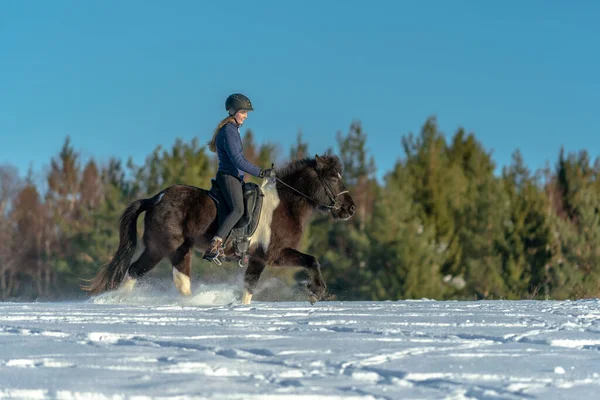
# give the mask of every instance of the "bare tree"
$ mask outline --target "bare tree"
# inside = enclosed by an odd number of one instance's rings
[[[15,280],[16,270],[19,260],[22,255],[21,251],[22,247],[17,246],[14,235],[14,221],[11,217],[10,212],[12,208],[14,200],[21,186],[21,180],[19,179],[17,169],[9,165],[2,165],[0,168],[0,299],[4,299],[10,296],[13,291]]]

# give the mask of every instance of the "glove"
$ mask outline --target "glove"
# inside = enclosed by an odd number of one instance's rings
[[[274,178],[276,175],[275,171],[273,168],[269,168],[260,171],[259,176],[261,178]]]

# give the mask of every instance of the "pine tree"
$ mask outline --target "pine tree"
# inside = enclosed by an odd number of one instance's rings
[[[99,171],[99,178],[102,189],[102,196],[97,207],[90,210],[89,222],[90,228],[84,232],[80,232],[80,255],[79,260],[82,264],[80,274],[76,279],[90,279],[95,275],[99,266],[107,262],[119,245],[119,226],[118,222],[121,214],[130,201],[138,197],[137,192],[133,192],[131,183],[126,180],[121,161],[112,157]],[[142,221],[137,222],[143,227]],[[83,282],[77,281],[77,285]]]
[[[162,146],[157,146],[151,155],[147,157],[143,166],[137,168],[131,160],[127,164],[138,184],[131,187],[131,192],[137,196],[151,196],[168,186],[176,184],[182,184],[205,188],[210,188],[210,179],[214,177],[216,172],[216,164],[213,157],[206,153],[205,147],[199,145],[199,141],[195,137],[189,144],[178,138],[170,150],[163,150]]]
[[[461,262],[461,255],[462,251],[458,237],[460,228],[456,223],[456,211],[465,207],[465,197],[467,190],[467,182],[460,164],[450,162],[447,143],[443,135],[438,129],[436,117],[430,117],[425,122],[418,137],[411,134],[403,137],[402,141],[406,159],[406,167],[410,176],[414,178],[415,188],[412,201],[419,205],[418,216],[426,225],[434,227],[436,234],[436,241],[440,247],[440,251],[444,254],[444,262],[441,268],[442,274],[461,277],[465,272],[464,266]]]
[[[340,151],[340,156],[344,169],[344,182],[351,191],[357,207],[356,214],[352,221],[361,232],[365,230],[365,226],[373,208],[376,182],[374,178],[376,167],[373,156],[367,159],[368,150],[366,148],[366,136],[359,121],[355,121],[351,125],[348,133],[345,137],[341,132],[337,132],[337,140]]]
[[[292,147],[290,151],[290,161],[302,159],[309,157],[308,148],[308,143],[304,142],[302,138],[302,131],[298,131],[296,139],[296,143]]]
[[[540,295],[547,296],[546,275],[546,266],[552,259],[551,249],[553,240],[548,209],[548,202],[539,184],[539,177],[532,176],[525,164],[521,154],[518,150],[513,153],[513,162],[508,168],[504,168],[502,178],[505,192],[509,202],[509,215],[504,224],[504,241],[499,242],[503,260],[503,277],[507,290],[507,297],[518,299]]]
[[[412,200],[415,195],[415,181],[405,164],[398,162],[392,172],[385,177],[386,184],[375,207],[371,233],[374,248],[369,266],[369,298],[375,300],[394,300],[406,298],[431,298],[440,299],[444,298],[445,290],[440,271],[444,258],[437,242],[433,224],[428,224],[418,216],[420,205]]]
[[[81,174],[80,165],[80,155],[76,152],[71,144],[69,135],[67,136],[58,156],[52,158],[50,169],[47,176],[48,188],[45,197],[45,204],[49,214],[49,223],[52,227],[49,231],[46,247],[53,265],[50,266],[64,284],[69,286],[74,278],[79,275],[79,264],[76,259],[78,251],[76,243],[72,239],[85,227],[85,221],[79,214]]]
[[[92,158],[84,168],[79,189],[79,194],[82,208],[88,210],[95,209],[99,204],[102,198],[103,188],[99,171],[95,162]]]
[[[502,259],[497,244],[503,240],[503,223],[508,213],[507,203],[501,182],[494,175],[495,165],[490,155],[476,139],[473,134],[466,135],[463,129],[459,129],[454,136],[449,154],[450,163],[461,169],[466,188],[462,193],[461,201],[454,210],[454,219],[457,230],[457,239],[461,248],[459,261],[460,269],[467,283],[464,294],[473,294],[479,298],[500,298],[506,296],[506,290],[502,276]]]
[[[78,200],[78,195],[80,180],[80,173],[79,156],[75,151],[70,142],[70,137],[67,136],[59,154],[57,158],[52,158],[51,162],[50,171],[47,178],[48,187],[47,200],[53,203],[56,212],[62,217],[66,217],[73,211]]]
[[[600,233],[600,221],[598,205],[599,195],[597,189],[598,171],[590,165],[589,157],[585,151],[581,152],[577,155],[569,154],[566,158],[561,148],[554,180],[549,184],[553,208],[551,218],[553,233],[556,238],[554,249],[556,256],[552,263],[548,264],[547,279],[548,290],[553,298],[578,298],[594,296],[598,296],[600,289],[600,271],[597,265],[597,260],[600,253],[600,244],[598,240]]]

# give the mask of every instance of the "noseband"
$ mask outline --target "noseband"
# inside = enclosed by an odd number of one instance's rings
[[[327,182],[323,179],[321,177],[317,171],[317,176],[318,176],[321,182],[325,187],[327,190],[327,194],[332,204],[326,207],[331,208],[337,210],[341,208],[341,205],[337,197],[341,195],[342,194],[349,193],[349,191],[347,190],[342,191],[337,194],[338,195],[333,195],[333,191]]]

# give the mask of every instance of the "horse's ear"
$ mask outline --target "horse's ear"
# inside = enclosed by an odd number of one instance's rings
[[[315,158],[317,167],[320,169],[324,168],[326,163],[325,164],[325,160],[317,154],[316,153]]]

